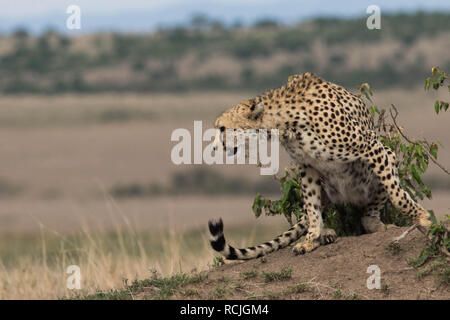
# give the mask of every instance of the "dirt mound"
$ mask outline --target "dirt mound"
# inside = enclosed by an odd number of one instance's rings
[[[441,259],[437,262],[430,262],[419,268],[414,268],[409,260],[417,258],[421,250],[426,244],[426,238],[416,229],[395,247],[389,246],[390,240],[401,234],[407,228],[392,228],[387,231],[353,237],[339,238],[336,243],[320,247],[307,255],[295,256],[289,247],[255,260],[229,263],[212,269],[191,281],[185,283],[172,292],[169,298],[176,299],[450,299],[449,280],[449,260]],[[368,278],[375,275],[373,269],[368,273],[368,268],[373,265],[378,266],[381,273],[381,288],[369,290],[367,286]],[[153,298],[154,288],[141,291],[138,297]]]

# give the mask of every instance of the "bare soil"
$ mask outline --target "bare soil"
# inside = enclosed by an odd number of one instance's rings
[[[432,273],[423,277],[419,277],[433,262],[428,263],[418,269],[411,266],[408,262],[410,258],[416,258],[427,241],[417,229],[401,241],[399,250],[387,249],[391,240],[407,229],[394,227],[383,232],[352,237],[339,238],[336,243],[321,247],[310,253],[299,256],[294,255],[290,247],[281,250],[259,259],[246,262],[232,262],[213,269],[205,273],[205,280],[179,288],[171,298],[178,299],[450,299],[450,287]],[[367,289],[367,280],[373,273],[368,273],[367,268],[372,265],[379,266],[381,273],[381,289]],[[152,288],[147,288],[137,298],[152,298]],[[444,267],[448,270],[450,263],[444,260]]]

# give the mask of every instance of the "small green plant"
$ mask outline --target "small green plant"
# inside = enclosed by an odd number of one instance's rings
[[[359,299],[359,297],[357,293],[352,293],[354,294],[345,297],[346,300],[355,300]]]
[[[229,293],[230,295],[230,289],[220,285],[218,285],[215,289],[215,296],[220,299],[221,299],[225,298]]]
[[[426,269],[420,270],[418,271],[417,276],[418,279],[422,279],[427,276],[430,275],[432,270],[429,268],[430,269]]]
[[[241,273],[241,275],[245,280],[255,278],[257,277],[258,273],[256,270],[251,270],[253,271],[249,271]]]
[[[213,260],[212,267],[218,267],[224,264],[225,263],[223,257],[221,256],[215,256]]]
[[[409,263],[416,268],[422,266],[428,261],[434,258],[438,258],[442,256],[450,256],[449,252],[450,248],[450,240],[447,229],[446,224],[450,222],[450,215],[446,215],[447,222],[443,221],[437,222],[437,221],[433,213],[432,217],[433,223],[426,233],[429,239],[428,245],[422,249],[418,257],[413,259],[409,259]]]
[[[391,242],[385,246],[385,248],[390,254],[396,256],[394,255],[399,255],[403,250],[398,242]]]
[[[422,279],[428,276],[433,275],[435,279],[438,286],[446,286],[450,285],[450,266],[449,262],[446,258],[442,256],[438,256],[434,261],[430,263],[428,267],[418,271],[417,276],[418,279]]]
[[[436,276],[436,279],[439,285],[443,285],[448,286],[450,285],[450,266],[449,268],[448,265],[444,268],[439,269],[435,272]]]
[[[333,293],[333,297],[336,299],[338,299],[342,297],[342,292],[338,289],[336,289]]]
[[[225,283],[231,282],[232,281],[232,277],[228,276],[223,276],[219,278],[219,281]]]
[[[234,286],[233,285],[234,290],[240,291],[244,290],[245,286],[244,282],[240,281],[236,282]]]
[[[89,300],[97,299],[106,300],[104,299],[116,300],[121,300],[134,299],[134,295],[148,289],[152,294],[147,296],[148,298],[165,300],[168,299],[175,294],[176,290],[189,284],[193,284],[201,282],[207,278],[207,274],[196,274],[192,275],[186,274],[176,274],[166,278],[159,276],[155,271],[149,279],[133,281],[129,286],[126,279],[124,280],[125,288],[117,290],[112,290],[105,292],[98,292],[81,298]]]
[[[292,273],[292,269],[289,269],[285,268],[287,269],[283,269],[279,272],[263,272],[262,275],[264,282],[269,283],[267,282],[282,281],[287,280],[291,278]]]
[[[184,291],[184,295],[192,297],[193,296],[199,296],[199,294],[197,290],[191,289],[187,289]]]
[[[309,290],[310,289],[308,285],[305,283],[301,283],[299,284],[298,284],[289,288],[289,291],[292,293],[296,294],[303,293]]]
[[[383,294],[388,295],[390,292],[390,288],[386,283],[382,283],[384,284],[381,284],[380,290]]]
[[[268,299],[273,300],[280,299],[281,293],[275,292],[268,291],[270,292],[266,292],[266,294],[264,295],[266,295]]]

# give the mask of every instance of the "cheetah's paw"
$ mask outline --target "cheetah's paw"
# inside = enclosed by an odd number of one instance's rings
[[[417,223],[421,226],[425,228],[427,228],[432,225],[432,221],[431,216],[429,212],[424,210],[425,212],[422,213],[417,220]]]
[[[368,233],[373,233],[382,231],[386,231],[389,227],[383,223],[378,217],[377,217],[366,216],[361,218],[361,222],[363,227],[367,234]]]
[[[316,240],[317,241],[309,241],[305,240],[301,242],[300,242],[294,246],[293,251],[296,255],[303,254],[313,251],[315,249],[320,246],[320,242]]]
[[[336,232],[332,229],[326,228],[324,228],[321,233],[320,238],[320,244],[323,245],[329,244],[335,242],[337,238]]]

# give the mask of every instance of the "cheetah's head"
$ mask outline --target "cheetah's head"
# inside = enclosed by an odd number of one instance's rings
[[[230,142],[227,144],[225,133],[233,133],[236,138],[240,134],[242,134],[242,130],[253,129],[261,129],[264,107],[263,103],[256,100],[258,99],[250,99],[238,104],[226,111],[215,120],[215,127],[217,130],[216,138],[214,144],[214,148],[216,149],[220,147],[232,154],[236,153],[238,148],[234,140],[232,145]]]

